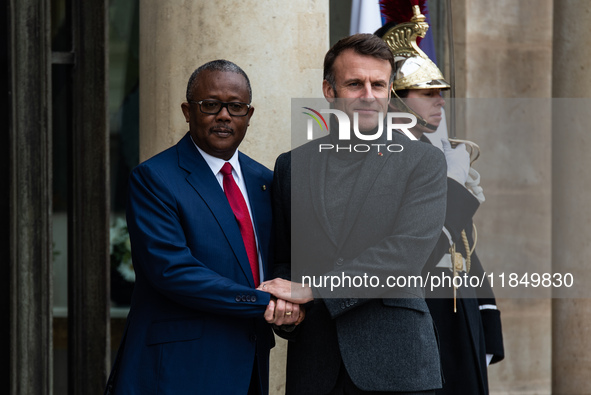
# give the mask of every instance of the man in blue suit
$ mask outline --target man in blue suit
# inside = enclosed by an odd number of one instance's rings
[[[124,335],[105,393],[124,394],[268,394],[269,349],[275,344],[269,321],[278,325],[299,323],[300,317],[299,306],[271,297],[269,293],[254,289],[269,276],[272,220],[270,189],[273,172],[236,150],[245,135],[254,108],[250,105],[252,94],[248,77],[236,64],[223,60],[216,60],[200,67],[192,74],[187,87],[187,100],[181,107],[190,130],[177,144],[136,167],[130,176],[127,220],[136,275],[135,289]]]

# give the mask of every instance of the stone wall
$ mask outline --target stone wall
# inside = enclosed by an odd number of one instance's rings
[[[455,46],[464,62],[459,68],[465,72],[461,80],[464,92],[458,92],[458,96],[466,97],[465,138],[479,143],[483,155],[473,166],[480,172],[486,200],[476,215],[475,220],[479,233],[478,255],[487,271],[499,273],[523,272],[526,267],[532,272],[547,272],[551,270],[551,209],[552,171],[551,162],[552,118],[549,105],[552,89],[552,0],[539,0],[513,1],[459,0],[454,2],[454,7],[463,8],[464,21],[457,18],[455,29],[464,40]],[[551,392],[551,304],[549,299],[518,297],[497,300],[502,316],[506,356],[504,361],[489,368],[490,389],[492,394],[547,394]],[[531,108],[537,105],[548,110],[539,112]]]

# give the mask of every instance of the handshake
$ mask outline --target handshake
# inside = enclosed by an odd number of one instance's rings
[[[301,323],[305,316],[305,309],[302,305],[313,300],[313,296],[311,288],[302,284],[293,282],[279,278],[278,278],[261,283],[257,289],[271,294],[271,300],[263,316],[267,322],[278,326],[285,325],[297,325]]]

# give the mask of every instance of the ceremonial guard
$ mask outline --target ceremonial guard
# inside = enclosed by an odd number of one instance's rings
[[[426,291],[427,303],[439,334],[441,359],[444,381],[443,388],[436,394],[488,394],[487,365],[503,360],[504,354],[500,315],[492,289],[485,276],[483,267],[475,252],[477,238],[472,219],[479,206],[485,199],[480,183],[480,174],[470,166],[479,154],[479,147],[472,142],[446,138],[441,141],[448,168],[446,220],[439,239],[423,271],[423,275],[437,276],[441,278],[467,275],[477,276],[485,281],[482,288],[476,289],[464,284],[459,287],[444,287]],[[418,46],[417,39],[425,36],[429,26],[424,15],[425,7],[418,4],[411,7],[411,1],[382,1],[382,11],[388,23],[375,33],[389,45],[394,55],[396,67],[391,106],[394,111],[409,112],[417,116],[417,126],[410,130],[421,142],[431,144],[426,135],[433,135],[442,121],[442,109],[444,102],[440,91],[451,88],[439,69]]]

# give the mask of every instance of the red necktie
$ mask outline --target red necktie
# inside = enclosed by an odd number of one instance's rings
[[[260,282],[258,257],[254,230],[246,202],[241,192],[232,175],[232,165],[227,161],[223,166],[220,171],[223,175],[223,185],[224,191],[236,218],[244,243],[254,279],[255,287],[258,287]]]

